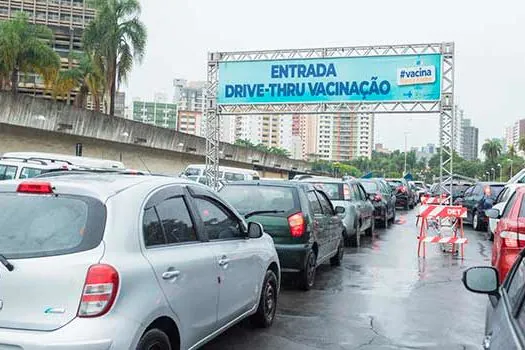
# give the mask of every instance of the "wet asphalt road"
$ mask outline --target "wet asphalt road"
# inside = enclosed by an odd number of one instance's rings
[[[373,237],[366,237],[359,248],[346,248],[343,266],[334,269],[327,264],[319,267],[313,291],[305,292],[297,290],[291,281],[285,281],[280,296],[276,320],[272,327],[264,330],[254,329],[246,322],[234,327],[204,347],[203,350],[265,350],[284,349],[288,350],[339,349],[479,349],[483,334],[486,296],[473,294],[465,290],[461,281],[462,271],[471,266],[490,263],[491,242],[487,241],[482,233],[476,232],[467,226],[465,232],[469,242],[465,247],[465,258],[454,257],[439,250],[439,245],[427,246],[427,259],[418,259],[415,220],[415,211],[398,211],[397,222],[388,229],[377,229]]]

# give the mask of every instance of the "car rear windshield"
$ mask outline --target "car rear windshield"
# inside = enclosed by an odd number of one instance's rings
[[[361,183],[367,193],[374,193],[379,191],[378,185],[374,182],[368,181],[362,181]]]
[[[99,245],[102,239],[106,218],[105,206],[97,200],[86,197],[68,196],[28,195],[5,193],[0,193],[0,253],[7,258],[31,258],[69,254],[92,249]]]
[[[225,185],[220,191],[220,195],[242,214],[255,211],[268,210],[276,210],[285,212],[289,212],[299,208],[299,203],[297,194],[295,189],[291,187],[260,185]]]
[[[314,186],[326,193],[330,200],[344,200],[343,188],[343,184],[341,183],[318,182],[317,181],[316,183],[315,181]]]
[[[388,184],[391,186],[396,187],[400,186],[404,183],[402,181],[396,180],[388,180]]]

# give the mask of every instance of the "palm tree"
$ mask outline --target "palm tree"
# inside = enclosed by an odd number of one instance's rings
[[[516,156],[516,151],[514,145],[510,145],[508,148],[508,152],[507,150],[508,156],[512,158]]]
[[[525,138],[523,137],[521,137],[518,142],[518,149],[521,151],[525,151]]]
[[[501,143],[497,140],[490,140],[488,138],[482,146],[481,150],[485,155],[488,161],[495,162],[502,152],[502,147]]]
[[[105,74],[105,84],[106,98],[109,104],[109,114],[114,116],[116,90],[119,84],[126,80],[133,66],[134,61],[141,62],[144,56],[147,36],[145,25],[139,19],[141,8],[138,0],[92,0],[97,12],[96,18],[89,24],[84,33],[83,41],[85,50],[89,53],[101,59]]]
[[[57,75],[53,88],[53,93],[55,96],[65,96],[71,93],[74,88],[79,90],[74,103],[75,107],[83,108],[86,106],[88,94],[91,94],[94,104],[94,110],[98,111],[100,108],[101,98],[104,88],[104,77],[100,62],[94,57],[84,53],[81,55],[72,55],[71,60],[78,64],[69,69],[61,72]]]
[[[36,73],[42,76],[46,85],[49,86],[60,67],[60,57],[52,49],[48,43],[52,40],[53,36],[51,29],[44,26],[36,25],[29,23],[27,15],[23,13],[17,13],[13,20],[0,23],[0,79],[8,75],[10,81],[13,94],[17,93],[19,82],[19,73]]]

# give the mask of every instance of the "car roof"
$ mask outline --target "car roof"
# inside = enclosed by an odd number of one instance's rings
[[[164,185],[175,184],[188,184],[200,186],[199,184],[192,181],[174,177],[160,176],[124,175],[116,173],[102,174],[84,173],[80,174],[76,173],[71,175],[65,174],[61,176],[43,177],[20,180],[9,180],[0,182],[0,192],[15,192],[18,184],[26,182],[37,183],[35,182],[50,183],[56,189],[56,193],[76,194],[94,197],[104,202],[109,198],[125,190],[140,184],[149,184],[153,188]]]
[[[485,181],[481,181],[477,183],[483,185],[496,186],[505,186],[506,183],[502,182],[493,182]]]
[[[341,179],[326,177],[310,177],[312,178],[307,178],[299,180],[295,180],[298,181],[312,183],[343,183],[352,181],[351,179],[344,181]]]
[[[13,166],[19,166],[28,168],[41,169],[59,169],[61,168],[63,164],[54,163],[52,164],[44,164],[37,161],[30,160],[16,159],[1,159],[0,161],[0,165]]]
[[[313,184],[309,182],[303,181],[294,181],[288,180],[284,181],[280,180],[246,180],[242,181],[226,182],[223,187],[230,186],[248,185],[267,186],[290,187],[294,187],[313,188]]]

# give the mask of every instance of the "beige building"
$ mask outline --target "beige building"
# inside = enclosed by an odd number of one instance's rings
[[[87,6],[88,0],[0,0],[0,21],[4,21],[14,17],[16,13],[23,12],[28,15],[30,22],[47,26],[52,29],[54,36],[52,47],[60,56],[63,69],[67,69],[71,63],[69,62],[68,58],[71,52],[82,50],[82,37],[84,29],[90,21],[94,19],[95,15],[95,10]],[[50,94],[46,92],[42,79],[38,75],[30,74],[25,75],[21,74],[20,78],[19,91],[33,96],[50,98]],[[74,99],[76,91],[69,98]]]
[[[177,131],[185,133],[199,136],[201,135],[202,115],[201,111],[186,111],[178,110],[178,120]]]

